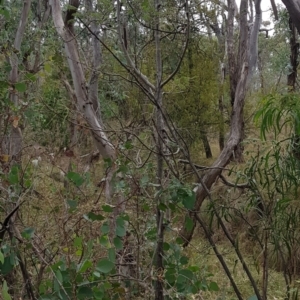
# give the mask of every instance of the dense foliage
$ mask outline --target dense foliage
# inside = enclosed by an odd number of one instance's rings
[[[278,6],[270,23],[259,22],[260,0],[250,1],[242,0],[237,14],[234,2],[165,0],[141,1],[72,0],[68,1],[4,1],[0,2],[0,110],[1,148],[0,193],[1,197],[0,270],[2,299],[221,299],[266,299],[271,296],[283,299],[297,299],[299,274],[299,214],[298,193],[300,146],[300,113],[297,75],[298,57],[297,31],[285,8]]]

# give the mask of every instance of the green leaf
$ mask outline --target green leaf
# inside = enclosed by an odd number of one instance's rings
[[[184,265],[188,264],[189,259],[187,258],[189,257],[183,256],[180,258],[180,262],[183,266]]]
[[[3,300],[12,300],[11,296],[10,295],[9,296],[7,283],[4,279],[2,286],[2,292]]]
[[[118,236],[114,238],[113,241],[114,245],[117,250],[119,250],[123,248],[123,244],[121,238],[120,240],[120,236],[119,238]]]
[[[58,281],[58,282],[62,283],[63,281],[63,277],[61,272],[59,271],[61,270],[58,270],[55,272],[56,278]]]
[[[14,268],[14,264],[11,263],[11,261],[10,257],[5,257],[4,260],[4,264],[0,263],[0,272],[2,275],[6,275],[10,273],[13,269]]]
[[[186,291],[191,285],[192,281],[194,277],[194,276],[193,272],[187,269],[181,269],[180,271],[179,269],[176,285],[178,290],[181,291]]]
[[[96,270],[102,273],[107,274],[112,271],[112,270],[114,267],[114,263],[107,259],[103,259],[99,261],[96,267]]]
[[[52,69],[51,65],[49,63],[45,63],[44,66],[44,70],[48,73],[50,73]]]
[[[82,286],[81,288],[80,286],[77,292],[77,299],[93,299],[93,292],[91,288],[86,286]]]
[[[194,225],[194,223],[192,219],[188,216],[186,216],[184,226],[187,231],[191,231],[193,229]]]
[[[21,234],[22,236],[23,237],[28,240],[32,238],[34,234],[35,229],[31,227],[27,227],[29,228],[25,228],[22,232]]]
[[[36,81],[36,76],[34,74],[30,73],[26,73],[25,76],[26,79],[33,82],[34,81]]]
[[[196,195],[192,190],[191,193],[187,193],[186,196],[182,199],[182,203],[185,208],[189,209],[193,209],[194,207],[194,205],[196,201]]]
[[[4,81],[0,80],[0,87],[1,89],[5,89],[9,87],[9,83],[6,81]]]
[[[173,286],[176,280],[177,274],[176,275],[176,270],[174,268],[170,268],[166,271],[165,276],[165,278],[170,286]]]
[[[17,166],[13,166],[8,176],[9,183],[13,185],[18,183],[19,181],[19,167]]]
[[[15,89],[20,92],[25,92],[26,90],[26,84],[22,82],[17,83],[15,85]]]
[[[108,249],[108,257],[111,262],[115,263],[116,254],[115,249],[116,248],[112,248]]]
[[[108,158],[104,158],[105,166],[105,168],[109,168],[112,167],[113,163],[112,159]]]
[[[257,296],[255,295],[253,295],[246,300],[258,300]]]
[[[1,250],[0,251],[0,263],[2,263],[3,265],[4,261],[4,256]]]
[[[74,247],[78,248],[82,248],[82,244],[83,240],[82,237],[76,237],[75,236],[74,241],[73,243]]]
[[[101,228],[101,232],[104,234],[105,234],[109,233],[110,229],[108,224],[106,223],[104,223]]]
[[[209,291],[219,291],[219,288],[216,282],[211,282],[209,285],[209,289],[208,287]]]
[[[158,206],[158,209],[162,211],[166,211],[167,209],[167,207],[164,203],[160,202]]]
[[[84,178],[79,175],[78,173],[74,172],[73,173],[72,171],[67,173],[66,177],[78,187],[82,185],[84,181]]]
[[[83,273],[92,266],[92,262],[89,260],[85,260],[85,261],[81,263],[77,266],[77,270],[79,273]]]
[[[115,207],[108,205],[103,205],[102,208],[104,212],[109,212],[107,213],[113,212],[113,208]]]
[[[118,217],[116,221],[116,235],[120,237],[122,237],[126,235],[125,222],[123,218],[122,217]]]
[[[165,242],[163,244],[163,249],[164,251],[168,251],[170,248],[170,247],[169,243]]]
[[[101,237],[100,235],[99,241],[100,245],[104,246],[102,247],[106,247],[110,246],[110,244],[107,236],[106,235],[102,235]]]
[[[78,201],[76,200],[67,200],[67,203],[71,211],[77,210],[76,209],[78,205]]]
[[[84,215],[84,218],[89,221],[101,221],[105,219],[102,215],[99,214],[99,215],[92,212],[88,212],[90,213]]]
[[[141,179],[140,178],[140,183],[142,187],[144,187],[148,185],[149,181],[149,176],[147,175],[143,175]]]
[[[180,245],[184,243],[184,241],[181,237],[177,237],[176,239],[176,243]]]
[[[129,150],[133,148],[133,146],[131,142],[132,141],[126,141],[124,144],[124,148],[128,150]]]
[[[93,293],[93,299],[97,300],[101,300],[105,299],[104,294],[105,296],[105,291],[101,288],[95,287],[93,291],[94,295]]]
[[[2,15],[7,19],[11,18],[10,17],[10,11],[5,7],[1,6],[0,9],[0,15]]]

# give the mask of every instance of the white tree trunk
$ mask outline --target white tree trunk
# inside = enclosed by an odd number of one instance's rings
[[[248,82],[250,83],[251,80],[257,64],[258,54],[258,38],[259,30],[261,25],[262,19],[261,0],[255,0],[255,18],[254,23],[252,27],[251,32],[249,44],[250,45],[249,54],[250,55],[249,62],[249,71]]]
[[[106,201],[111,203],[112,199],[112,189],[111,182],[115,168],[114,167],[114,163],[116,159],[116,151],[114,146],[109,140],[99,119],[88,94],[87,81],[84,75],[84,72],[79,55],[76,39],[73,33],[73,20],[68,19],[65,24],[62,18],[62,14],[59,0],[52,0],[50,4],[52,8],[52,17],[57,31],[63,41],[68,62],[73,82],[73,84],[77,100],[77,105],[87,122],[89,126],[99,151],[103,158],[111,160],[112,166],[108,172],[106,178]],[[74,0],[70,2],[71,7],[78,9],[79,1]],[[68,13],[72,13],[72,11]]]

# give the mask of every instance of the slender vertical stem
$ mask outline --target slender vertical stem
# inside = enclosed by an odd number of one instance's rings
[[[162,96],[162,59],[161,54],[160,33],[159,14],[161,5],[160,0],[155,0],[156,15],[155,20],[155,32],[154,32],[156,52],[156,78],[155,101],[157,106],[156,113],[156,123],[157,137],[156,141],[157,153],[157,172],[156,174],[159,187],[158,189],[162,189],[163,179],[163,131],[164,125],[162,109],[163,101]],[[164,216],[163,212],[159,208],[159,204],[161,200],[160,193],[157,193],[157,227],[157,238],[156,261],[156,266],[157,279],[155,283],[155,300],[163,300],[163,281],[161,280],[161,276],[163,273],[164,268],[163,263],[163,252],[164,230],[164,226],[163,222]]]

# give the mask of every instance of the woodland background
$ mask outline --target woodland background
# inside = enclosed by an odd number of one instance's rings
[[[65,0],[1,0],[0,5],[0,162],[0,212],[2,222],[0,232],[0,274],[2,299],[157,299],[299,299],[300,260],[299,243],[300,212],[298,183],[300,178],[300,101],[298,71],[300,17],[299,1],[283,0],[281,4],[270,1],[271,20],[262,20],[261,0],[241,0],[239,5],[233,0],[192,1],[186,0]]]

